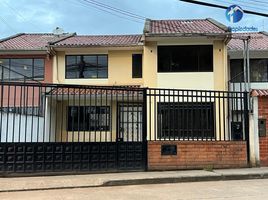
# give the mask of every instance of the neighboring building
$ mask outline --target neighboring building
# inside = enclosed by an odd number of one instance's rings
[[[52,36],[53,40],[46,40],[44,49],[49,56],[52,69],[45,80],[51,80],[53,84],[27,82],[19,86],[19,92],[2,89],[2,99],[7,98],[7,109],[13,105],[20,105],[23,101],[25,107],[33,106],[38,101],[38,114],[36,118],[32,115],[21,122],[21,113],[17,117],[7,115],[7,120],[3,122],[2,112],[0,125],[4,123],[0,136],[2,142],[22,143],[32,149],[31,153],[33,157],[39,156],[37,160],[29,160],[29,167],[26,161],[21,164],[4,162],[3,168],[10,166],[10,171],[23,171],[28,166],[28,171],[77,171],[112,170],[177,169],[202,168],[209,166],[220,168],[225,167],[243,167],[247,165],[247,144],[248,138],[245,93],[228,93],[228,76],[227,45],[231,34],[225,26],[211,19],[199,19],[197,20],[146,20],[143,34],[137,35],[85,35],[67,34]],[[21,38],[19,43],[35,46],[34,34],[25,34],[26,39]],[[234,111],[241,109],[240,113],[234,119]],[[18,48],[16,42],[11,45],[14,49]],[[16,83],[5,83],[17,88]],[[23,126],[30,122],[29,130]],[[6,130],[11,123],[13,130]],[[3,41],[7,44],[13,38]],[[9,153],[16,156],[16,151]],[[239,125],[240,129],[234,129]],[[21,92],[26,88],[26,92]]]
[[[250,88],[252,96],[252,102],[251,129],[251,142],[252,150],[251,155],[256,164],[260,164],[262,166],[268,166],[268,153],[267,149],[268,143],[268,139],[267,132],[268,128],[267,117],[268,95],[267,91],[268,87],[268,32],[259,32],[257,33],[237,33],[233,34],[234,39],[231,40],[228,45],[228,49],[230,72],[229,89],[232,91],[244,91],[244,71],[243,67],[244,63],[243,58],[243,53],[244,45],[242,39],[249,36],[250,37],[249,44],[250,68]]]
[[[51,51],[49,46],[49,42],[53,42],[61,40],[72,35],[73,34],[63,34],[59,35],[51,34],[28,34],[22,33],[0,40],[0,57],[1,65],[4,66],[4,75],[3,79],[11,81],[15,80],[27,80],[44,82],[48,83],[52,83],[52,59],[53,55]]]

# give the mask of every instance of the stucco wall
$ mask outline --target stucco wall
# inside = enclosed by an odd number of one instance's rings
[[[114,50],[96,49],[92,49],[88,48],[90,49],[82,50],[62,51],[57,52],[57,56],[54,59],[53,80],[55,83],[70,84],[94,85],[143,85],[143,78],[132,78],[132,54],[142,53],[142,50]],[[65,79],[65,55],[88,55],[90,54],[104,54],[108,55],[108,78],[100,79]]]

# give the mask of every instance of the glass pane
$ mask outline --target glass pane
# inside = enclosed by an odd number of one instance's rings
[[[22,78],[31,79],[33,76],[33,59],[11,59],[10,66],[11,71],[10,74],[10,79],[24,79]]]
[[[267,82],[268,80],[268,59],[253,59],[251,60],[250,61],[250,68],[251,74],[250,72],[251,77],[250,77],[252,82]]]
[[[77,56],[66,56],[66,78],[77,78],[79,77],[79,73],[77,63]]]
[[[200,46],[199,51],[199,71],[204,72],[212,72],[213,70],[213,46],[211,45],[202,45],[204,46]]]
[[[42,79],[40,80],[44,79],[44,59],[34,59],[34,67],[33,72],[34,70],[33,75],[34,73],[34,79],[40,79],[38,80]]]
[[[98,78],[108,78],[108,61],[107,56],[98,56]]]
[[[84,74],[83,72],[84,78],[97,78],[97,56],[83,56],[83,59],[85,63]]]
[[[142,78],[142,54],[133,54],[132,57],[132,77],[135,78]]]
[[[244,80],[243,67],[243,60],[241,59],[234,59],[230,61],[230,70],[231,78],[231,82],[242,82]]]
[[[11,60],[7,59],[0,59],[0,65],[4,67],[1,67],[0,70],[0,74],[1,78],[0,79],[7,80],[9,80],[9,70],[10,72],[9,67],[9,61]],[[3,73],[2,75],[2,71],[3,69]]]

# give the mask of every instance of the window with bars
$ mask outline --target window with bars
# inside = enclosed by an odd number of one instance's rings
[[[110,129],[110,107],[108,106],[69,106],[68,109],[68,121],[67,130],[70,131],[109,131]]]
[[[185,103],[179,102],[171,102],[167,103],[158,103],[158,139],[167,138],[178,138],[176,139],[185,138],[211,138],[215,137],[214,132],[214,103],[210,102],[189,102]]]

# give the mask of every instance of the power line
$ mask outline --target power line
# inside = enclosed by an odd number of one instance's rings
[[[131,17],[144,20],[145,18],[146,20],[146,17],[136,14],[132,12],[127,11],[122,9],[111,6],[107,4],[102,3],[94,0],[81,0],[87,2],[88,2],[88,3],[103,7],[117,12]]]
[[[263,10],[264,11],[268,11],[268,9],[256,7],[254,6],[249,6],[245,4],[241,3],[238,4],[241,5],[241,6],[253,9]],[[221,0],[212,0],[214,1],[221,2],[226,4],[230,4],[230,2]],[[239,2],[243,2],[246,3],[243,1],[235,0]],[[263,5],[262,7],[264,7]]]
[[[17,10],[5,1],[2,1],[1,3],[9,8],[10,8],[10,9],[13,13],[19,17],[24,21],[26,22],[27,20],[28,22],[29,23],[34,27],[40,31],[41,29],[37,26],[29,21]]]
[[[208,3],[199,1],[191,0],[178,0],[180,1],[194,4],[206,6],[211,7],[225,9],[229,8],[226,6],[224,6],[216,4]],[[243,9],[244,13],[256,15],[266,17],[268,17],[268,14],[257,12],[248,10],[244,10]]]
[[[114,16],[119,17],[119,18],[128,20],[134,22],[138,23],[142,23],[143,25],[143,21],[140,21],[140,19],[135,19],[137,18],[134,19],[128,16],[122,15],[121,13],[121,15],[117,13],[107,9],[102,8],[101,6],[97,6],[92,4],[89,4],[83,1],[83,0],[79,0],[71,3],[79,3],[79,4],[84,6],[86,8],[94,8],[101,11],[105,12]]]
[[[120,8],[113,7],[113,9],[111,9],[109,5],[103,3],[99,3],[99,5],[93,5],[88,2],[93,0],[78,0],[74,2],[79,2],[79,3],[88,8],[91,7],[95,8],[99,10],[103,11],[116,16],[119,17],[121,18],[119,19],[125,18],[131,21],[133,21],[139,23],[144,24],[144,20],[146,20],[146,16],[145,18],[144,16],[142,22],[136,20],[142,20],[135,17],[131,16],[130,15],[125,13],[126,12],[131,13],[131,15],[142,16],[140,15],[134,14],[133,12],[125,11],[122,9],[118,9]],[[169,31],[175,31],[169,28],[170,27],[166,27],[160,26],[155,24],[154,27],[156,27]],[[117,10],[121,10],[121,12],[119,14]],[[105,5],[106,9],[103,8],[103,5]],[[198,31],[199,33],[199,30],[195,30]],[[95,2],[97,2],[96,0]]]

